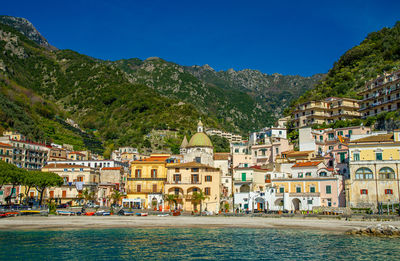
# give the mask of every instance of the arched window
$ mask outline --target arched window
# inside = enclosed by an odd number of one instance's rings
[[[393,169],[389,167],[384,167],[379,170],[379,178],[382,179],[394,179],[395,177],[395,173]]]
[[[357,170],[355,174],[355,179],[373,179],[373,175],[372,171],[368,168],[363,167],[358,169]]]

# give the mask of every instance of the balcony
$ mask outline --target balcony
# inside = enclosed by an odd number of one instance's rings
[[[302,192],[300,193],[289,193],[289,196],[292,197],[320,197],[320,193],[314,192],[313,193],[309,192]]]
[[[127,189],[126,192],[128,194],[161,194],[164,192],[161,190],[145,189],[139,189],[141,190],[135,189]]]
[[[167,184],[172,184],[185,185],[200,184],[202,183],[199,181],[189,181],[191,182],[183,181],[168,181],[164,183]]]

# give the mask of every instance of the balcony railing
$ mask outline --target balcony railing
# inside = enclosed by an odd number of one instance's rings
[[[157,189],[159,190],[147,189],[139,189],[141,190],[135,189],[129,189],[129,187],[126,191],[127,194],[162,194],[163,192],[164,191]]]

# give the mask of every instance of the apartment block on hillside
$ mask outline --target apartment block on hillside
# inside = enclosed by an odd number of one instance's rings
[[[364,98],[360,102],[360,111],[362,118],[366,118],[372,116],[374,116],[382,112],[386,112],[393,111],[400,109],[400,69],[391,73],[388,73],[378,77],[366,83],[365,88],[361,92],[357,93]]]
[[[294,123],[295,121],[295,127],[299,127],[310,126],[316,124],[321,124],[325,123],[328,124],[333,123],[339,120],[349,120],[361,117],[360,116],[358,100],[353,99],[345,98],[330,97],[323,100],[317,101],[311,101],[298,105],[296,109],[293,113]]]

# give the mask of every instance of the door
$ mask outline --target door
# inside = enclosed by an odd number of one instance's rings
[[[67,196],[66,197],[67,192],[66,194],[67,191],[63,190],[65,191],[62,191],[62,198],[66,198]]]
[[[246,181],[246,173],[242,173],[242,181]]]

